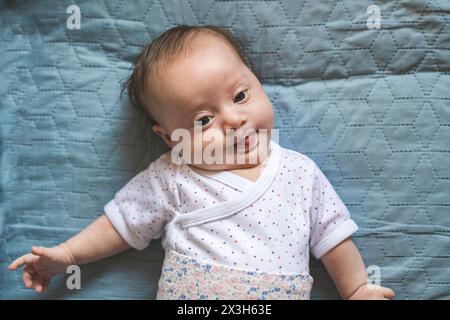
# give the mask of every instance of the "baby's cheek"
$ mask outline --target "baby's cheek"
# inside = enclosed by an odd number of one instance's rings
[[[255,99],[256,112],[253,112],[253,116],[256,118],[257,126],[262,127],[269,128],[273,128],[274,122],[274,113],[272,104],[262,87],[256,93],[256,101]]]
[[[211,156],[217,156],[215,151],[217,148],[221,149],[222,147],[221,143],[221,139],[214,136],[210,134],[205,134],[205,132],[202,132],[201,136],[196,136],[192,135],[191,144],[191,149],[187,152],[190,156],[191,161],[197,164],[203,164],[205,160],[206,162],[210,162],[211,160],[207,160],[203,157],[207,156],[210,159]],[[197,161],[201,161],[200,163]]]
[[[206,147],[212,143],[216,145],[217,137],[216,137],[206,131],[201,133],[201,135],[196,136],[192,135],[191,145],[192,149],[191,151],[192,153],[196,152],[200,152],[200,154],[202,154]]]
[[[224,138],[220,131],[213,129],[209,129],[211,130],[206,130],[203,134],[202,141],[203,149],[210,145],[216,147],[222,146],[224,142]]]
[[[274,124],[274,114],[273,110],[272,105],[269,100],[264,106],[263,111],[263,112],[260,113],[261,119],[261,120],[265,125],[265,127],[269,129],[273,128]]]

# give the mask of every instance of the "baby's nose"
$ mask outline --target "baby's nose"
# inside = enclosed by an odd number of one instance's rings
[[[228,111],[223,114],[223,117],[224,129],[232,129],[237,130],[244,126],[247,122],[246,116],[242,114],[242,113],[234,111]]]

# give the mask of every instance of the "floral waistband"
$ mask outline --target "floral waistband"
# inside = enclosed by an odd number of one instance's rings
[[[254,300],[259,299],[276,300],[309,300],[313,279],[309,274],[288,274],[248,271],[213,263],[181,254],[168,249],[164,262],[158,290],[157,299],[182,300],[219,300],[231,299]]]

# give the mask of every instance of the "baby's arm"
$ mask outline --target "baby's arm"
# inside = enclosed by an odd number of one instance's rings
[[[61,272],[65,272],[68,266],[76,264],[77,265],[88,263],[108,257],[117,254],[130,248],[129,244],[121,237],[109,220],[104,214],[76,235],[65,242],[53,248],[37,247],[33,247],[31,253],[23,255],[10,264],[9,270],[13,271],[24,264],[24,270],[22,276],[24,282],[27,288],[33,287],[38,292],[44,291],[48,286],[53,276]]]
[[[392,289],[379,286],[368,285],[368,278],[365,266],[361,256],[358,250],[352,240],[349,237],[324,255],[321,259],[336,286],[340,296],[344,299],[392,299],[395,294]]]
[[[75,236],[71,238],[64,243],[67,247],[68,251],[73,255],[76,265],[85,264],[117,254],[130,248],[130,246],[119,234],[111,223],[107,216],[104,214]]]

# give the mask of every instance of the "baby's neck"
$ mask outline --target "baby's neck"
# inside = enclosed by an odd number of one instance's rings
[[[270,154],[265,157],[265,158],[262,162],[255,166],[250,168],[246,168],[230,170],[228,171],[234,174],[238,175],[251,181],[254,182],[258,179],[266,165]]]

